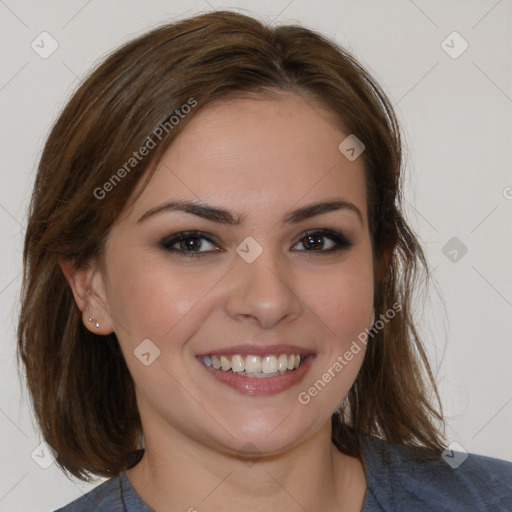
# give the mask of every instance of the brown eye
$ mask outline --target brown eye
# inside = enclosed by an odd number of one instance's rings
[[[206,253],[219,252],[220,250],[218,246],[207,236],[200,232],[193,231],[191,232],[183,232],[177,233],[162,239],[160,243],[163,249],[170,252],[187,257],[201,256]]]
[[[302,245],[303,249],[297,249],[300,251],[315,252],[326,253],[333,252],[351,247],[353,243],[343,235],[340,233],[328,230],[317,230],[305,234],[294,247]]]

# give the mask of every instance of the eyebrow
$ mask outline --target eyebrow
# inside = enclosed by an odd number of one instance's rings
[[[218,223],[237,226],[243,223],[245,219],[245,215],[236,214],[224,209],[219,208],[192,201],[179,201],[175,200],[166,202],[147,211],[138,219],[137,224],[157,214],[176,211],[191,214]],[[356,205],[348,201],[341,199],[335,199],[311,204],[286,213],[281,220],[281,225],[290,224],[295,224],[307,219],[318,215],[335,211],[344,210],[350,211],[356,214],[362,224],[364,224],[362,213]]]

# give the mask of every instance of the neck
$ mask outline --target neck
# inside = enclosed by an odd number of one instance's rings
[[[222,510],[226,512],[245,510],[256,512],[271,510],[278,511],[333,510],[360,511],[363,502],[366,484],[363,466],[359,460],[343,454],[332,444],[330,422],[311,438],[281,454],[244,459],[209,448],[175,432],[176,436],[161,435],[153,430],[145,439],[146,448],[143,458],[135,467],[126,472],[136,491],[147,504],[155,510],[203,512]]]

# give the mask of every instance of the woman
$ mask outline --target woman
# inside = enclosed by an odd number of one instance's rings
[[[411,315],[411,298],[419,271],[427,269],[421,248],[400,212],[401,143],[394,111],[379,86],[348,53],[314,32],[296,26],[268,27],[249,17],[229,12],[216,12],[160,27],[120,48],[95,70],[74,95],[55,124],[43,152],[36,181],[26,238],[23,301],[19,329],[19,350],[39,424],[63,471],[82,479],[94,474],[110,479],[61,511],[262,510],[386,511],[391,510],[512,510],[512,463],[445,450],[440,407],[427,398],[438,393]]]

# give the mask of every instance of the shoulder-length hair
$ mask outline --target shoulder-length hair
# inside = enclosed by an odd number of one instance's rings
[[[43,437],[58,454],[57,462],[64,471],[88,481],[89,474],[110,477],[134,465],[133,453],[143,445],[142,428],[131,377],[114,334],[102,337],[87,330],[59,264],[59,258],[69,259],[80,269],[99,258],[110,229],[143,178],[148,181],[163,153],[201,107],[213,101],[286,90],[322,102],[350,132],[363,142],[369,225],[375,270],[374,310],[378,319],[392,309],[396,314],[370,337],[362,367],[343,407],[332,416],[332,441],[345,453],[358,455],[360,434],[373,434],[389,441],[424,447],[439,453],[444,443],[437,424],[442,422],[439,394],[411,313],[411,298],[421,275],[429,277],[422,248],[405,221],[401,207],[402,150],[398,123],[389,99],[368,72],[343,48],[311,30],[298,26],[268,26],[248,16],[227,11],[208,13],[157,28],[121,46],[93,71],[72,96],[52,128],[41,157],[31,201],[24,248],[24,268],[18,336],[18,362],[24,366],[30,396]],[[144,146],[150,148],[142,156],[138,150]],[[130,160],[137,151],[137,161]]]

